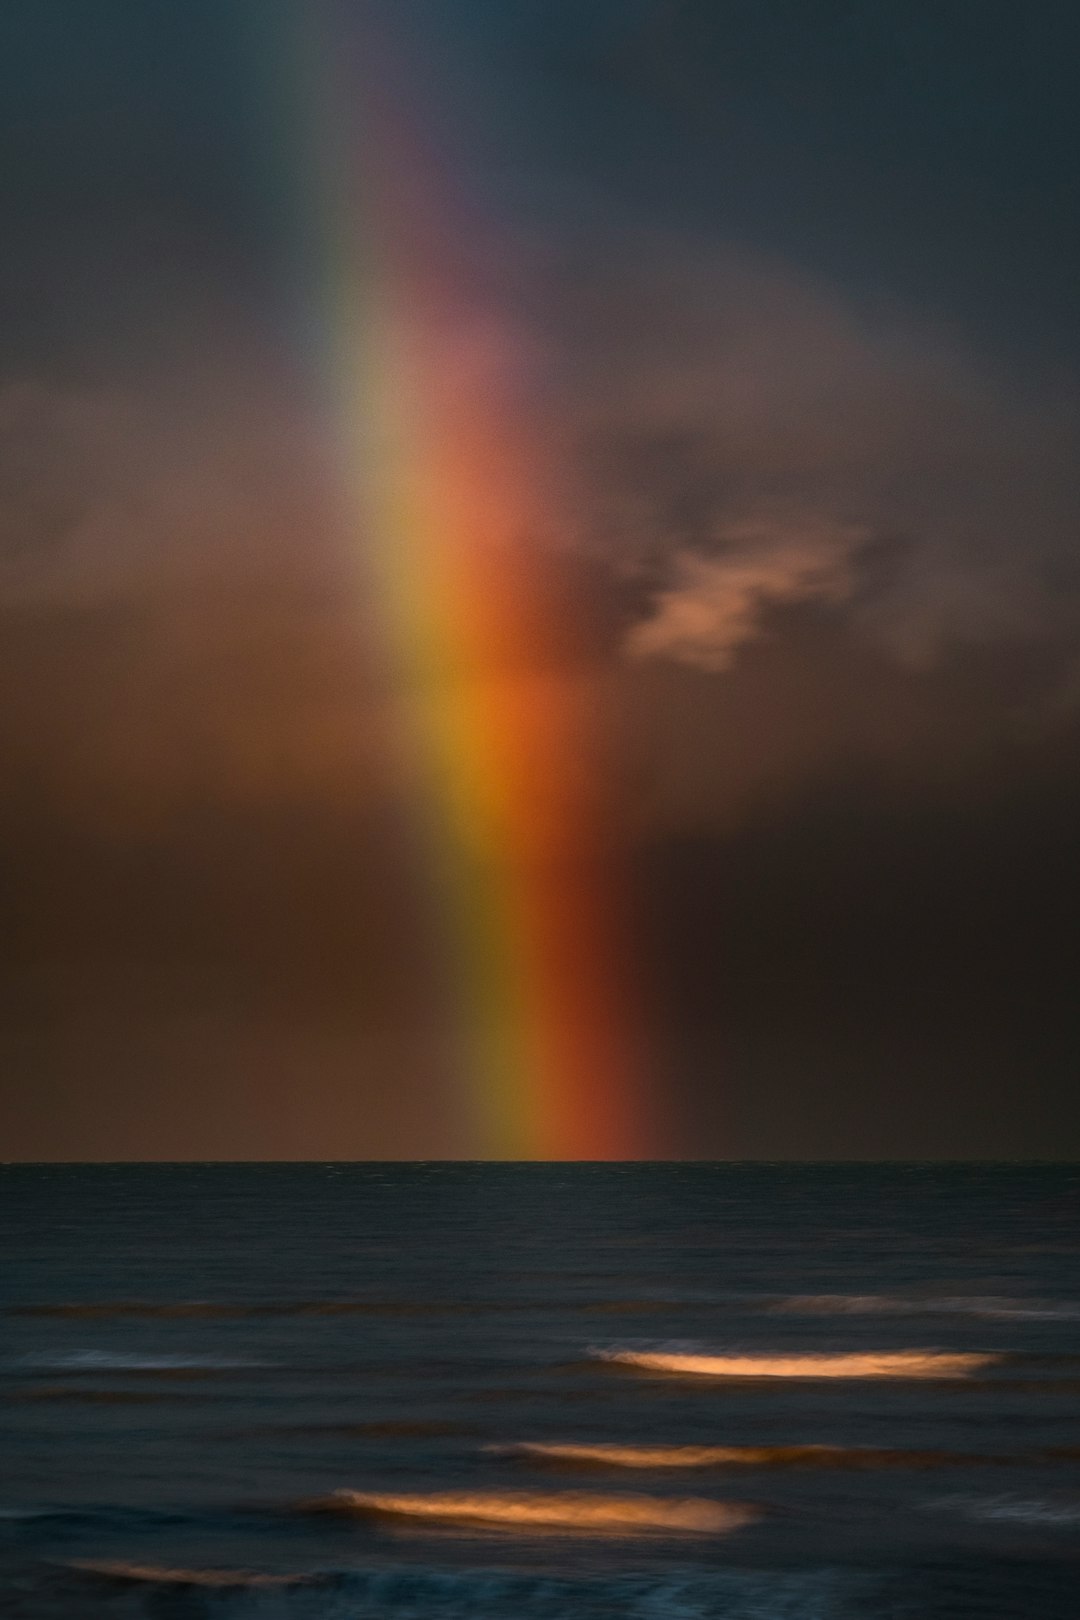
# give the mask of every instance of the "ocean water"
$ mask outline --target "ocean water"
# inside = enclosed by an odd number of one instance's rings
[[[1067,1166],[670,1164],[618,1165],[357,1165],[11,1166],[0,1169],[4,1253],[0,1309],[0,1616],[14,1620],[219,1617],[223,1620],[617,1620],[1076,1620],[1080,1613],[1080,1168]]]

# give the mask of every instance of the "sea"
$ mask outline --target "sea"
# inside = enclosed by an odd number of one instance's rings
[[[1080,1167],[1048,1164],[542,1163],[15,1165],[0,1168],[3,1249],[0,1317],[0,1615],[5,1620],[650,1620],[1074,1620],[1080,1618]]]

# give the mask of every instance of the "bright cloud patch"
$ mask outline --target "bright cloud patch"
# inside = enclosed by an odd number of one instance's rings
[[[855,587],[855,557],[869,536],[863,530],[838,524],[818,523],[803,524],[764,520],[731,525],[723,535],[723,549],[713,556],[684,551],[676,558],[673,582],[656,596],[652,614],[633,628],[627,640],[627,651],[636,658],[663,657],[709,671],[725,670],[739,646],[757,633],[762,613],[770,606],[813,600],[838,603],[849,599]]]

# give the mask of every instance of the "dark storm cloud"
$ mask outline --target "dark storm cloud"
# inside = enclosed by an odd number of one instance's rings
[[[3,1014],[0,1048],[9,1082],[0,1114],[0,1152],[26,1157],[327,1156],[452,1151],[456,1140],[439,1053],[438,1000],[429,977],[430,924],[402,838],[400,787],[384,728],[385,693],[369,649],[369,618],[355,545],[327,498],[303,406],[227,327],[184,308],[191,349],[165,364],[126,312],[129,351],[142,359],[107,386],[82,376],[10,382],[0,395],[0,465],[6,497],[0,540],[0,818],[4,847]]]
[[[251,182],[248,115],[253,111],[250,51],[256,37],[247,28],[252,12],[243,0],[164,0],[148,7],[137,0],[107,0],[93,7],[71,0],[11,0],[0,19],[0,121],[5,159],[0,174],[0,194],[8,217],[20,230],[14,248],[76,238],[85,250],[115,238],[118,227],[169,221],[174,232],[213,225],[217,236],[227,240],[257,216]],[[280,8],[271,0],[265,11],[268,22]]]
[[[670,227],[711,228],[723,237],[760,248],[832,284],[898,298],[963,327],[978,342],[1017,355],[1078,359],[1075,281],[1080,251],[1076,204],[1080,122],[1072,67],[1080,39],[1080,18],[1067,0],[1042,0],[1021,10],[1003,0],[907,0],[867,8],[826,0],[811,8],[795,0],[717,6],[708,0],[576,6],[536,7],[548,24],[550,99],[557,101],[563,145],[547,130],[546,155],[561,154],[563,176],[570,188]]]
[[[459,1151],[460,1120],[448,1106],[450,1096],[431,969],[428,901],[418,890],[399,813],[303,803],[224,803],[206,790],[138,825],[104,826],[57,795],[46,815],[39,796],[29,817],[8,803],[0,816],[6,855],[0,1046],[7,1083],[0,1101],[0,1135],[6,1156],[80,1158],[404,1156]]]
[[[983,767],[933,791],[909,779],[883,783],[856,766],[786,795],[724,838],[675,836],[647,850],[643,880],[673,1069],[681,1075],[682,1140],[737,1143],[733,1151],[752,1157],[933,1158],[1074,1158],[1080,1138],[1080,1097],[1075,1080],[1079,1041],[1075,994],[1080,880],[1074,831],[1080,804],[1075,728],[1064,767],[1060,749],[1027,760],[1023,772]]]

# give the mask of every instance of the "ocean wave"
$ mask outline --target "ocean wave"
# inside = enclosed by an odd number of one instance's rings
[[[82,1386],[43,1385],[4,1393],[3,1400],[15,1403],[58,1403],[124,1405],[167,1404],[209,1398],[187,1390],[181,1392],[174,1389],[105,1389]]]
[[[990,1497],[975,1497],[961,1496],[941,1498],[926,1504],[929,1509],[953,1511],[973,1521],[982,1522],[1067,1527],[1080,1526],[1080,1500],[1036,1499],[1010,1495],[1001,1495]]]
[[[1024,1299],[1001,1296],[927,1296],[828,1293],[775,1296],[703,1293],[699,1291],[654,1298],[591,1300],[510,1299],[457,1300],[317,1299],[256,1302],[183,1300],[167,1302],[135,1301],[32,1303],[5,1307],[3,1314],[30,1319],[83,1320],[231,1320],[314,1317],[410,1317],[496,1315],[551,1312],[593,1315],[648,1315],[687,1305],[712,1305],[782,1315],[815,1316],[961,1316],[987,1320],[1080,1321],[1080,1302]]]
[[[991,1394],[1003,1398],[1031,1395],[1063,1398],[1080,1394],[1080,1379],[1044,1377],[1038,1378],[997,1377],[990,1379],[966,1378],[955,1384],[956,1391],[976,1396]]]
[[[264,1424],[251,1426],[240,1431],[232,1430],[224,1438],[270,1437],[283,1435],[332,1436],[362,1439],[409,1439],[474,1437],[485,1432],[472,1425],[440,1420],[374,1420],[370,1421],[354,1421]]]
[[[483,1302],[356,1300],[305,1300],[258,1302],[193,1300],[165,1302],[135,1301],[69,1302],[8,1306],[5,1314],[21,1317],[55,1319],[180,1318],[240,1319],[270,1317],[356,1315],[417,1315],[448,1314],[504,1308]]]
[[[581,1534],[622,1535],[666,1533],[718,1534],[738,1529],[759,1517],[759,1511],[749,1505],[694,1498],[672,1499],[641,1496],[605,1496],[583,1493],[558,1494],[459,1492],[401,1494],[360,1492],[344,1489],[301,1505],[305,1511],[506,1529],[511,1531],[552,1530]]]
[[[808,1315],[966,1315],[995,1320],[1080,1320],[1080,1304],[1073,1302],[1031,1301],[995,1296],[951,1296],[921,1297],[881,1294],[819,1294],[815,1295],[793,1295],[774,1302],[769,1308],[774,1313]]]
[[[80,1350],[60,1353],[51,1352],[24,1356],[20,1360],[20,1366],[42,1370],[77,1372],[165,1372],[195,1370],[213,1371],[265,1367],[271,1364],[264,1361],[184,1355],[165,1355],[89,1350]]]
[[[648,1314],[668,1309],[668,1301],[641,1299],[575,1300],[506,1298],[502,1299],[310,1299],[251,1302],[237,1301],[183,1300],[158,1302],[136,1300],[29,1303],[4,1307],[2,1314],[23,1318],[91,1320],[110,1319],[236,1319],[289,1317],[485,1315],[547,1312],[605,1314]]]
[[[220,1526],[221,1514],[215,1511],[208,1514],[197,1509],[136,1507],[131,1505],[100,1503],[88,1503],[81,1505],[42,1504],[13,1506],[0,1511],[0,1518],[15,1522],[51,1522],[63,1527],[66,1532],[80,1532],[109,1535],[166,1531],[178,1528]]]
[[[521,1442],[484,1448],[509,1457],[559,1467],[582,1468],[612,1467],[636,1469],[673,1468],[831,1468],[854,1469],[899,1468],[921,1469],[1006,1463],[1013,1459],[989,1455],[819,1444],[752,1446],[639,1445]]]
[[[1000,1360],[992,1353],[957,1353],[914,1349],[890,1352],[849,1353],[845,1352],[778,1354],[690,1353],[661,1350],[616,1349],[593,1349],[589,1354],[597,1360],[644,1369],[694,1376],[755,1379],[772,1378],[908,1379],[923,1378],[960,1378]]]
[[[201,1569],[138,1564],[120,1560],[72,1560],[69,1567],[73,1570],[108,1581],[129,1584],[180,1587],[200,1587],[215,1590],[251,1589],[312,1584],[314,1577],[302,1574],[278,1574],[239,1570]]]
[[[893,1620],[892,1584],[878,1576],[826,1567],[791,1571],[740,1570],[596,1576],[492,1570],[445,1570],[413,1565],[372,1570],[324,1570],[285,1575],[148,1566],[93,1561],[67,1567],[61,1596],[70,1604],[85,1603],[88,1583],[96,1593],[114,1585],[120,1597],[129,1589],[139,1607],[118,1612],[139,1615],[173,1613],[173,1594],[185,1613],[257,1620],[448,1620],[568,1620],[749,1620]]]

